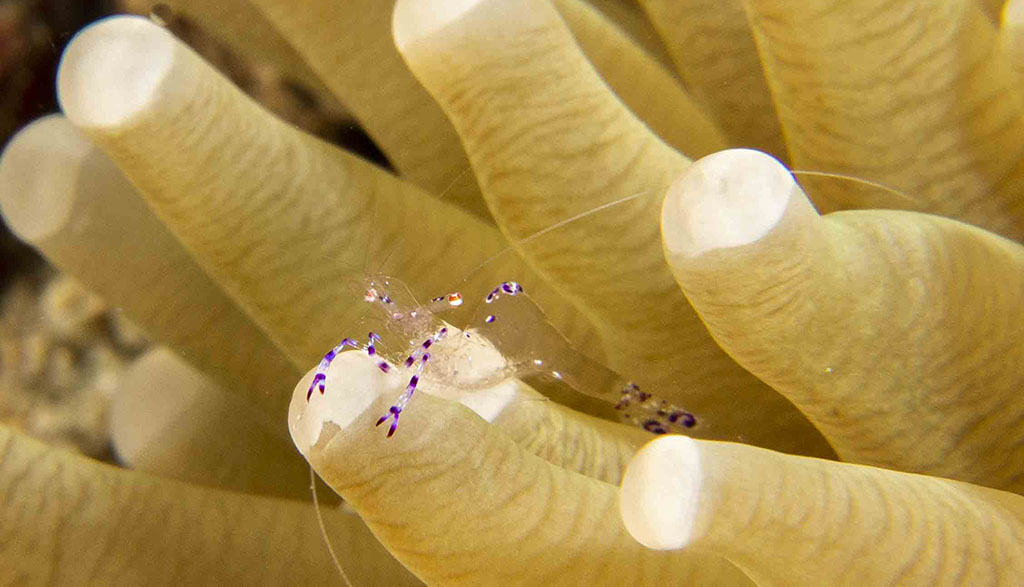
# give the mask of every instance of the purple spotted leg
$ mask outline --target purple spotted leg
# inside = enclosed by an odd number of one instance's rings
[[[310,399],[315,388],[317,388],[322,395],[325,390],[325,380],[327,371],[331,363],[338,354],[346,347],[358,348],[358,344],[354,339],[348,338],[344,338],[339,344],[326,353],[318,365],[311,383],[307,392],[307,403]]]
[[[325,378],[330,365],[339,353],[346,347],[359,348],[358,343],[353,339],[349,338],[345,338],[336,346],[325,354],[318,366],[316,370],[312,381],[307,392],[307,402],[310,400],[314,389],[318,389],[322,395],[325,391]],[[380,336],[370,331],[368,335],[368,341],[365,349],[370,356],[377,356],[375,343],[380,341]],[[390,365],[384,360],[379,360],[378,367],[385,373],[390,370]]]
[[[410,378],[405,390],[396,402],[389,408],[388,413],[380,417],[376,423],[376,427],[390,420],[391,424],[387,434],[388,438],[392,437],[396,431],[401,413],[411,400],[416,390],[421,375],[430,357],[428,350],[432,345],[447,334],[447,328],[441,328],[436,334],[422,343],[418,349],[408,356],[402,366],[409,368],[416,365],[416,371]],[[416,355],[420,355],[418,361]]]
[[[658,400],[649,393],[642,391],[635,383],[628,383],[621,391],[621,396],[614,408],[623,413],[627,419],[641,425],[647,431],[659,435],[671,432],[680,433],[693,428],[697,425],[697,419],[692,413],[668,403],[664,400]]]
[[[519,283],[512,281],[507,281],[509,282],[504,282],[495,287],[485,298],[485,302],[489,304],[492,303],[500,297],[502,293],[512,296],[525,292]]]
[[[416,374],[412,375],[403,393],[398,400],[389,409],[388,413],[378,419],[375,426],[379,426],[388,420],[392,421],[387,434],[388,438],[392,437],[396,431],[401,413],[412,398],[418,384],[420,374],[424,366],[429,359],[429,353],[425,353],[420,361]]]

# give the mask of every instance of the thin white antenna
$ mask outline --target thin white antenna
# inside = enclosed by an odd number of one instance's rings
[[[456,184],[459,181],[471,170],[471,166],[468,166],[460,172],[435,199],[443,200]]]
[[[363,275],[366,275],[369,267],[369,260],[374,242],[374,232],[377,226],[377,218],[379,206],[379,199],[375,198],[373,202],[373,210],[370,227],[367,232],[362,271]]]
[[[884,191],[919,206],[924,205],[923,201],[900,190],[890,186],[877,182],[840,173],[820,171],[802,170],[791,170],[791,174],[795,176],[802,176],[829,178],[848,181],[861,184]]]
[[[363,275],[370,275],[369,270],[369,258],[372,241],[373,228],[376,227],[377,217],[377,209],[378,205],[375,201],[374,213],[372,221],[370,236],[368,241],[364,259]],[[372,275],[374,275],[382,273],[386,264],[398,249],[404,237],[400,236],[394,242],[382,261]],[[466,167],[449,183],[442,192],[434,198],[442,202],[445,197],[460,180],[471,170],[471,167]]]
[[[608,202],[557,222],[553,224],[512,243],[507,247],[484,260],[475,267],[460,281],[456,285],[455,289],[465,283],[484,267],[496,259],[512,251],[515,247],[524,245],[550,232],[591,215],[612,207],[634,200],[647,194],[649,190],[643,190],[632,195]]]
[[[505,248],[484,260],[476,266],[461,280],[457,282],[453,290],[457,290],[481,270],[496,259],[501,257],[518,247],[524,245],[550,232],[582,219],[588,216],[641,197],[647,194],[650,190],[644,190],[628,196],[614,200],[564,219],[553,224],[510,244]],[[839,173],[822,171],[804,170],[790,170],[791,174],[798,175],[836,179],[858,183],[884,191],[919,207],[925,203],[921,200],[890,186],[877,182]]]
[[[325,523],[321,511],[316,490],[316,476],[312,466],[309,466],[310,482],[310,489],[318,523],[323,540],[334,563],[345,585],[349,587],[353,587],[351,582],[347,576],[333,548],[332,543],[327,533]]]
[[[399,246],[404,239],[404,235],[401,235],[395,239],[394,244],[389,252],[385,256],[376,269],[373,275],[377,275],[383,273],[384,268]],[[367,275],[366,271],[364,271],[364,275]]]

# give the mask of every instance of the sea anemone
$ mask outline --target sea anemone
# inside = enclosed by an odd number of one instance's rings
[[[300,79],[333,91],[381,146],[396,176],[284,123],[259,107],[163,28],[137,16],[108,19],[81,31],[64,55],[57,83],[64,115],[36,122],[10,144],[0,167],[4,215],[16,231],[220,385],[229,396],[164,351],[145,356],[129,379],[138,405],[166,404],[161,423],[123,411],[152,430],[124,441],[136,471],[119,470],[60,452],[4,429],[0,462],[3,567],[16,581],[280,584],[332,580],[332,554],[353,583],[536,584],[794,583],[1009,584],[1024,571],[1024,327],[1019,309],[1024,297],[1023,101],[1008,47],[980,2],[685,1],[448,0],[346,3],[261,1],[170,2],[245,50],[276,60]],[[405,282],[416,299],[515,278],[587,362],[604,365],[698,417],[692,436],[659,436],[545,401],[515,401],[484,418],[462,403],[419,394],[391,439],[373,425],[405,383],[362,351],[341,352],[310,401],[311,366],[343,336],[362,336],[365,279],[379,270]],[[288,402],[292,437],[311,466],[345,501],[325,504],[322,520],[302,498],[303,472],[282,448]],[[532,393],[522,381],[511,380],[517,398]],[[330,554],[320,541],[321,523],[335,548]],[[434,392],[455,385],[436,376]]]

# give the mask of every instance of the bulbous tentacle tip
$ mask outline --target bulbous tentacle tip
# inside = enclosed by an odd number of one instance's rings
[[[72,218],[81,172],[96,148],[59,113],[37,119],[17,132],[0,151],[0,212],[6,225],[23,240],[35,244],[60,232]],[[110,164],[103,166],[89,166],[90,177],[106,180],[118,172]]]
[[[61,108],[70,120],[78,127],[101,127],[121,124],[147,108],[174,70],[174,53],[179,44],[170,32],[145,18],[134,16],[112,16],[96,22],[77,33],[63,53],[57,75],[57,94]]]
[[[342,429],[346,428],[369,408],[380,395],[390,393],[401,387],[401,380],[394,372],[385,373],[378,366],[378,361],[359,350],[338,353],[329,367],[321,370],[319,366],[311,370],[296,385],[289,409],[288,423],[293,442],[302,454],[308,456],[308,451],[319,439],[324,425],[329,422]],[[327,393],[312,393],[316,389],[326,389]]]
[[[480,0],[399,0],[395,5],[392,21],[392,32],[396,46],[401,51],[419,39],[427,37],[460,17],[482,1]]]
[[[713,154],[696,161],[674,181],[667,191],[662,212],[662,229],[665,246],[670,252],[695,257],[712,250],[740,246],[755,242],[770,232],[783,216],[796,183],[788,169],[771,155],[751,149],[730,149]]]
[[[639,542],[649,548],[660,550],[673,550],[682,548],[691,542],[697,514],[702,475],[699,449],[693,439],[678,435],[665,435],[649,442],[636,454],[628,466],[622,480],[620,498],[620,513],[627,531]]]

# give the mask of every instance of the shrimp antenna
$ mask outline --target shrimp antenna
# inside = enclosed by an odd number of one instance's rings
[[[371,251],[373,233],[373,229],[376,225],[377,215],[377,203],[375,203],[370,235],[368,239],[364,260],[363,275],[369,275],[369,258]],[[471,169],[471,167],[466,167],[455,176],[449,183],[434,199],[441,201],[451,192],[454,187]],[[398,249],[402,241],[402,237],[398,237],[394,242],[376,269],[372,274],[377,274],[382,273],[385,266],[392,256]]]
[[[379,199],[375,198],[373,202],[373,209],[370,226],[367,235],[364,253],[362,272],[365,276],[369,266],[369,261],[374,242],[374,233],[377,226],[377,221],[379,205]]]
[[[316,476],[312,467],[313,466],[309,466],[310,482],[310,489],[318,523],[321,534],[330,556],[345,585],[352,587],[352,584],[339,561],[327,532],[320,506],[316,489]]]
[[[912,203],[915,207],[920,208],[925,202],[896,188],[877,182],[841,173],[809,170],[791,170],[791,174],[795,176],[820,177],[847,181],[864,185],[886,192],[897,197],[905,203]]]
[[[490,263],[518,247],[526,244],[564,226],[605,210],[647,195],[650,190],[643,190],[633,194],[598,206],[564,219],[546,227],[523,238],[512,242],[505,248],[484,260],[476,266],[461,280],[456,285],[455,289],[459,288]],[[849,181],[881,190],[897,197],[905,204],[909,203],[918,208],[924,205],[922,201],[896,188],[877,182],[840,173],[810,170],[791,170],[791,174],[797,176],[818,177]]]
[[[486,266],[495,260],[512,251],[518,246],[524,245],[548,233],[589,216],[610,208],[639,198],[647,194],[649,190],[643,190],[634,194],[615,200],[606,203],[582,212],[557,222],[527,236],[511,243],[505,248],[484,260],[475,267],[460,281],[456,285],[455,289],[464,284]]]
[[[404,238],[404,235],[401,235],[396,238],[394,243],[390,250],[379,264],[373,274],[375,275],[383,273],[384,268],[390,259],[397,250],[401,243]],[[363,275],[367,274],[365,270]]]
[[[471,170],[471,166],[467,166],[453,179],[451,181],[436,197],[437,200],[443,200],[447,195],[462,178]]]

